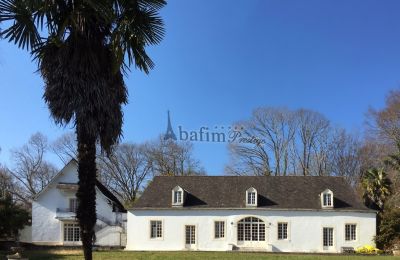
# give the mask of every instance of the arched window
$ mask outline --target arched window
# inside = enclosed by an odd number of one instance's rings
[[[246,217],[238,222],[238,241],[265,241],[265,223],[261,219],[254,217]]]

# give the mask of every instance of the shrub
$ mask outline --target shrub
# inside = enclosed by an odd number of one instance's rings
[[[28,212],[17,205],[12,199],[10,195],[6,195],[5,198],[0,198],[0,238],[17,238],[18,234],[18,230],[22,229],[26,225],[29,223],[30,216]]]
[[[375,240],[376,244],[381,248],[388,250],[393,249],[393,246],[399,241],[400,237],[400,208],[393,208],[391,209],[386,209],[383,213],[378,215],[379,220],[378,231]]]
[[[357,248],[355,251],[357,252],[355,253],[362,254],[381,254],[382,252],[382,251],[375,247],[370,245],[365,245],[365,246]]]

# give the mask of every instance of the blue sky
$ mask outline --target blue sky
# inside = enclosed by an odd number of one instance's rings
[[[166,37],[159,46],[149,48],[149,53],[157,66],[148,76],[133,69],[126,80],[129,91],[129,103],[124,109],[125,116],[123,142],[138,142],[147,141],[166,131],[166,111],[170,109],[175,132],[178,124],[187,129],[198,129],[202,126],[228,126],[236,121],[248,118],[254,108],[262,106],[285,106],[291,108],[307,108],[321,112],[336,125],[358,132],[362,129],[366,111],[370,107],[381,108],[388,90],[400,87],[400,1],[356,0],[297,1],[281,0],[243,0],[191,1],[170,1],[162,12],[166,25]],[[40,131],[53,140],[71,127],[62,128],[53,123],[43,99],[43,82],[36,72],[36,65],[27,53],[2,40],[0,44],[0,148],[0,162],[9,164],[9,149],[26,143],[31,134]],[[195,154],[210,174],[222,174],[224,166],[228,159],[226,145],[219,143],[195,143]]]

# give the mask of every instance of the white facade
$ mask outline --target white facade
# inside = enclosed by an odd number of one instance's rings
[[[128,212],[127,243],[126,250],[183,250],[226,251],[240,248],[244,249],[277,252],[319,252],[336,253],[341,252],[343,247],[350,247],[355,248],[365,245],[374,245],[373,239],[376,231],[376,212],[360,211],[308,210],[279,210],[257,209],[164,209],[155,210],[133,209]],[[255,217],[263,222],[265,226],[265,241],[238,241],[238,221],[248,217]],[[185,226],[195,226],[195,243],[187,246]],[[151,221],[161,221],[161,237],[151,238]],[[215,238],[215,221],[224,221],[224,238]],[[329,232],[333,231],[332,246],[324,246],[323,229],[329,227]],[[278,239],[278,223],[287,223],[286,239]],[[355,225],[355,233],[346,242],[345,225]]]
[[[81,243],[76,237],[79,231],[74,224],[77,224],[74,211],[71,207],[70,199],[75,199],[76,187],[78,180],[77,165],[76,161],[70,161],[51,182],[35,199],[32,203],[32,243],[39,245],[80,245]],[[125,239],[126,213],[117,212],[113,212],[112,202],[96,187],[96,200],[97,220],[95,228],[96,232],[96,245],[103,246],[125,246]]]

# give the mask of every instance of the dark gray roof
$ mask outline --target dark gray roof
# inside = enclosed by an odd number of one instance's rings
[[[133,209],[197,209],[218,208],[223,209],[236,208],[246,208],[245,201],[245,193],[248,188],[253,187],[258,191],[258,208],[265,209],[287,209],[320,210],[321,206],[320,193],[330,188],[334,195],[334,210],[365,211],[370,211],[363,204],[356,195],[352,187],[341,177],[293,176],[159,176],[154,178],[142,195],[133,206]],[[183,207],[179,208],[171,206],[172,188],[179,186],[184,189],[187,195]]]

